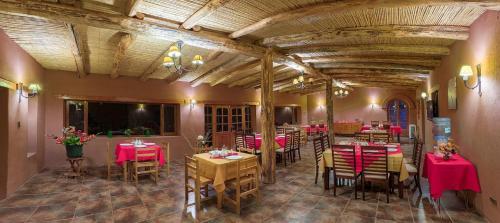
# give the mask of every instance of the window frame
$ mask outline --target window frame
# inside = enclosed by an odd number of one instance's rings
[[[88,106],[89,102],[96,103],[103,103],[126,104],[139,104],[156,105],[160,105],[160,135],[151,135],[154,136],[179,136],[181,131],[180,130],[180,104],[176,103],[161,103],[151,102],[129,101],[118,101],[96,100],[72,99],[64,99],[63,105],[64,107],[63,115],[64,121],[64,126],[68,128],[69,122],[69,110],[70,101],[82,102],[84,111],[84,118],[83,122],[84,126],[83,132],[88,133]],[[164,105],[174,105],[174,120],[175,132],[165,132],[164,120],[165,116],[164,112]],[[133,135],[140,137],[145,135]]]

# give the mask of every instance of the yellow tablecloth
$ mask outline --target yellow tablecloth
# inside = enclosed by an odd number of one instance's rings
[[[195,154],[194,158],[198,160],[199,164],[199,171],[200,175],[209,179],[213,180],[213,184],[214,188],[217,192],[223,192],[225,189],[225,181],[236,178],[237,172],[236,164],[236,160],[220,159],[211,159],[209,153]],[[239,153],[240,156],[242,156],[242,159],[245,159],[256,156],[255,155],[243,153]],[[260,172],[260,167],[257,158],[257,163],[259,174]]]
[[[399,153],[393,154],[389,154],[388,157],[388,171],[390,172],[394,172],[399,173],[400,177],[399,178],[400,182],[406,180],[409,176],[408,172],[405,165],[403,163],[403,156],[402,152]],[[320,172],[323,173],[324,169],[324,167],[333,167],[332,149],[327,149],[323,154],[322,160],[320,162]],[[360,165],[362,164],[358,164],[356,165]]]

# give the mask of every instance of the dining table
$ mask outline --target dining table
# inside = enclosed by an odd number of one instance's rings
[[[387,129],[375,128],[370,125],[363,125],[361,129],[360,128],[360,132],[365,133],[374,133],[377,131],[381,131],[383,130],[390,133],[394,136],[395,134],[397,137],[397,142],[400,142],[400,136],[402,132],[402,130],[401,126],[396,125],[392,125],[390,126],[388,132]]]
[[[203,153],[199,154],[195,154],[193,157],[198,160],[199,168],[199,174],[204,177],[212,180],[214,189],[217,193],[217,208],[222,208],[222,204],[223,194],[226,188],[225,182],[232,179],[236,178],[237,174],[237,168],[236,164],[237,160],[235,160],[224,158],[213,158],[210,153]],[[238,152],[237,156],[241,157],[239,160],[249,159],[247,158],[255,157],[255,155],[246,153],[242,153]],[[256,158],[258,172],[257,176],[260,176],[260,164]]]
[[[408,169],[407,171],[406,165],[403,165],[403,153],[400,144],[398,143],[381,144],[377,143],[368,143],[365,145],[374,146],[383,146],[388,148],[388,171],[392,173],[397,173],[399,176],[398,187],[399,185],[399,195],[402,199],[403,195],[403,183],[409,176]],[[333,167],[333,158],[331,149],[327,149],[323,152],[321,160],[319,163],[320,167],[319,168],[321,174]],[[347,144],[355,145],[356,166],[354,167],[354,163],[349,163],[356,171],[356,173],[360,173],[362,171],[361,156],[361,143],[342,143]],[[325,174],[324,181],[324,188],[329,190],[329,174]],[[342,157],[342,154],[334,154]]]
[[[155,143],[147,143],[147,142],[140,145],[135,145],[131,143],[120,143],[116,144],[115,149],[115,163],[118,165],[123,167],[124,180],[127,181],[128,171],[128,162],[136,160],[135,159],[135,152],[136,148],[153,148],[157,149],[158,153],[158,157],[159,165],[162,166],[165,164],[165,156],[161,147]]]
[[[315,127],[311,127],[311,125],[305,125],[301,126],[305,131],[307,135],[309,135],[314,132],[324,132],[328,131],[328,126],[326,125],[322,126],[324,127],[319,127],[319,125],[315,125]]]
[[[476,169],[470,161],[457,154],[452,155],[449,160],[445,160],[442,156],[437,156],[433,153],[426,153],[424,161],[423,172],[422,176],[428,179],[431,198],[438,200],[442,195],[444,191],[449,190],[459,191],[464,190],[469,190],[477,193],[481,192],[479,181]]]
[[[275,136],[275,148],[282,148],[285,146],[286,142],[286,138],[284,134],[279,134]],[[260,134],[256,134],[255,137],[255,144],[256,150],[260,150],[260,148],[262,144],[262,137]]]

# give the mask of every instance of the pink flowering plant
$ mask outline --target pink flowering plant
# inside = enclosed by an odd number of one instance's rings
[[[55,140],[57,145],[58,144],[68,145],[71,146],[76,145],[80,146],[84,145],[90,141],[92,141],[97,136],[93,135],[89,135],[80,130],[75,130],[77,129],[73,126],[68,126],[70,127],[63,128],[62,131],[63,136],[50,135],[49,137]]]

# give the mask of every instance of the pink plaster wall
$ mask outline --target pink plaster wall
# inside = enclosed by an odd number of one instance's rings
[[[440,116],[450,117],[452,124],[452,136],[460,146],[460,153],[476,165],[479,176],[482,192],[475,197],[475,206],[492,222],[500,222],[500,207],[490,202],[489,198],[500,199],[500,162],[498,162],[500,155],[499,143],[500,137],[499,125],[500,121],[500,75],[500,22],[498,13],[489,11],[476,20],[471,27],[469,40],[465,41],[459,41],[452,46],[450,55],[445,58],[442,63],[433,73],[428,85],[428,89],[439,85],[439,96]],[[462,79],[457,80],[457,86],[458,110],[447,110],[447,83],[450,78],[458,76],[460,68],[463,64],[475,65],[482,64],[483,97],[479,97],[477,89],[473,91],[465,88]],[[430,123],[427,122],[426,135],[430,135]],[[427,143],[432,145],[432,139],[428,136]],[[475,83],[475,78],[469,82]]]
[[[58,95],[113,98],[124,101],[139,101],[143,100],[180,102],[181,136],[154,137],[147,140],[158,142],[167,140],[171,145],[171,151],[173,159],[180,159],[183,155],[192,153],[191,146],[195,144],[196,136],[204,133],[204,103],[214,104],[257,103],[260,99],[260,91],[251,89],[247,90],[222,86],[212,87],[204,84],[194,88],[190,87],[188,83],[178,82],[168,85],[163,80],[150,80],[146,82],[141,81],[136,78],[122,77],[113,80],[104,75],[91,75],[84,78],[76,78],[75,73],[49,70],[45,73],[46,85],[45,89],[46,111],[45,118],[47,122],[46,133],[59,133],[63,123],[63,100]],[[86,146],[84,152],[89,159],[91,165],[99,165],[104,164],[107,138],[103,137],[97,139]],[[46,140],[46,166],[51,167],[66,165],[64,148],[59,145],[55,145],[53,141]],[[305,119],[306,97],[297,95],[281,94],[275,94],[275,100],[277,105],[299,105],[303,107],[303,119]],[[260,106],[257,106],[256,127],[260,132]],[[198,102],[193,109],[182,101],[192,99]],[[126,139],[119,137],[112,139],[112,145]]]
[[[368,123],[372,120],[387,120],[387,114],[386,110],[382,109],[387,101],[394,98],[400,98],[410,102],[410,111],[409,124],[415,123],[416,119],[415,91],[411,90],[401,90],[377,88],[357,88],[344,99],[334,98],[334,117],[335,121],[344,120],[350,121],[358,119]],[[322,121],[326,122],[326,101],[324,92],[313,94],[307,96],[307,115],[309,121]],[[372,102],[375,105],[372,107]]]
[[[28,110],[28,99],[23,99],[19,103],[16,90],[8,90],[7,97],[8,124],[7,131],[8,144],[7,148],[1,148],[2,150],[6,149],[7,159],[6,181],[0,183],[5,184],[7,195],[13,192],[31,176],[41,169],[44,164],[44,127],[44,106],[43,95],[33,100],[36,105],[34,110]],[[28,54],[8,37],[4,32],[0,30],[0,77],[16,83],[21,82],[27,85],[30,83],[40,83],[43,89],[43,68]],[[32,119],[35,123],[29,124],[28,119],[30,115],[36,116],[36,119]],[[27,157],[28,150],[36,153],[33,156]],[[36,140],[28,144],[28,138],[36,138]],[[33,126],[37,129],[28,131],[28,128]]]

